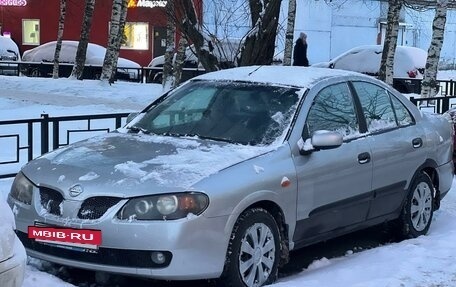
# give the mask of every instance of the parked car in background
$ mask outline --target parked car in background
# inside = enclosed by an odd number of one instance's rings
[[[20,61],[21,59],[19,50],[16,44],[10,37],[0,36],[0,75],[18,75],[19,73],[17,64],[11,63],[12,62]]]
[[[123,129],[57,149],[28,163],[18,173],[7,199],[16,216],[17,233],[31,256],[60,264],[81,268],[170,280],[220,278],[229,286],[261,286],[272,283],[277,277],[278,270],[287,260],[289,251],[356,230],[389,221],[394,221],[399,237],[412,238],[426,234],[432,222],[433,212],[450,189],[453,178],[452,149],[452,126],[443,116],[422,113],[400,93],[372,77],[353,72],[308,67],[254,66],[223,70],[198,76],[159,98],[134,117]]]
[[[396,51],[393,70],[394,80],[393,87],[402,93],[420,93],[421,87],[421,82],[424,73],[427,57],[427,52],[419,48],[406,46],[397,46]],[[351,49],[328,62],[317,63],[311,66],[345,70],[358,72],[376,77],[380,68],[383,46],[379,45],[365,45]]]
[[[23,53],[22,61],[27,62],[34,62],[27,65],[22,65],[22,73],[27,76],[36,77],[52,77],[54,54],[56,45],[56,41],[52,41],[34,48]],[[84,74],[83,78],[94,79],[98,79],[101,74],[106,48],[96,44],[88,43]],[[79,42],[75,41],[63,40],[60,56],[60,64],[59,77],[70,77],[76,54]],[[117,62],[118,68],[116,75],[117,80],[138,80],[138,74],[141,67],[138,63],[121,57],[119,57]]]
[[[236,59],[240,51],[241,39],[226,39],[218,41],[212,41],[210,45],[206,44],[204,48],[211,51],[219,61],[220,66],[224,69],[231,68],[236,65]],[[205,70],[198,59],[193,45],[189,45],[185,51],[183,68],[184,68],[182,80],[183,81],[205,73]],[[163,74],[162,70],[165,60],[165,56],[161,55],[152,59],[148,66],[150,68],[154,68],[148,76],[148,82],[160,83],[162,82]],[[173,59],[173,64],[177,55],[175,52]]]
[[[26,262],[26,252],[24,247],[16,235],[14,230],[15,228],[14,216],[10,208],[3,199],[0,199],[0,286],[5,287],[21,287],[23,282]]]

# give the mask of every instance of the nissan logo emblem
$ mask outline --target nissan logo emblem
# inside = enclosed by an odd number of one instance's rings
[[[78,184],[76,184],[69,188],[69,192],[70,196],[75,197],[79,195],[84,191],[82,186]]]

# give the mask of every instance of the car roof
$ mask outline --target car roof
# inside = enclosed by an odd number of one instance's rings
[[[205,74],[204,74],[193,79],[196,80],[207,80],[228,81],[251,82],[268,84],[286,86],[292,86],[302,88],[307,88],[324,79],[347,76],[356,76],[370,79],[372,78],[355,72],[333,69],[309,67],[283,66],[246,66],[235,68],[222,70]]]
[[[373,75],[378,74],[380,67],[383,49],[383,45],[366,45],[353,48],[332,59],[329,63],[333,63],[335,68],[366,73]],[[407,46],[397,46],[396,49],[394,65],[394,77],[408,77],[407,72],[412,70],[425,68],[427,57],[427,52],[419,48]]]

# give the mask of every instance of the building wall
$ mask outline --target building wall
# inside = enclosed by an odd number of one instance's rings
[[[22,7],[0,6],[0,20],[2,32],[10,32],[12,37],[17,43],[22,53],[27,50],[36,46],[23,44],[22,37],[22,19],[40,19],[40,44],[56,40],[59,14],[59,0],[27,0],[27,5]],[[148,48],[144,50],[132,49],[121,49],[120,56],[137,62],[143,66],[147,66],[153,57],[163,54],[164,50],[154,51],[154,44],[156,50],[161,47],[161,39],[165,37],[164,27],[166,26],[166,17],[164,8],[157,7],[153,8],[136,7],[128,9],[127,18],[127,22],[144,22],[149,23]],[[112,8],[112,0],[97,0],[94,12],[93,22],[90,35],[90,42],[106,47],[109,30],[109,24]],[[79,40],[85,1],[81,0],[67,0],[67,13],[65,22],[64,37],[65,40]],[[201,8],[201,0],[196,7]]]
[[[377,44],[378,37],[385,33],[380,27],[380,23],[386,20],[388,6],[386,2],[359,0],[334,0],[330,1],[316,0],[297,0],[297,11],[294,37],[298,37],[300,32],[305,32],[308,36],[308,57],[311,64],[324,61],[328,61],[349,49],[355,46]],[[401,14],[401,28],[399,38],[403,45],[419,47],[428,50],[432,34],[432,23],[434,16],[434,10],[421,12],[408,9],[404,9]],[[441,56],[442,61],[456,63],[456,11],[449,11],[447,21],[444,44]],[[286,19],[287,7],[287,1],[284,1],[281,18]],[[278,50],[283,49],[279,40]],[[285,30],[281,34],[285,34]]]

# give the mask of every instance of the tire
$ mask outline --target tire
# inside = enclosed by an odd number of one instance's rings
[[[273,216],[265,210],[261,208],[254,208],[246,211],[240,216],[235,225],[232,232],[228,248],[224,271],[221,278],[221,283],[223,286],[238,287],[254,287],[267,285],[272,283],[277,279],[278,265],[280,258],[280,242],[281,238],[277,224]]]
[[[409,192],[400,217],[398,220],[399,234],[403,239],[414,238],[426,234],[430,227],[433,216],[435,189],[429,176],[425,173],[421,172],[413,181],[410,187]]]

